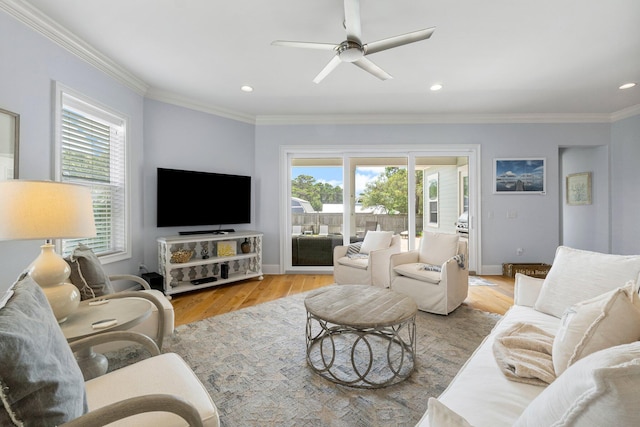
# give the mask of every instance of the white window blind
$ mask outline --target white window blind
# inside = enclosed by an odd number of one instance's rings
[[[126,120],[87,102],[63,92],[59,114],[59,143],[58,168],[60,181],[88,185],[91,189],[97,236],[92,238],[62,240],[61,250],[64,256],[68,256],[80,242],[88,246],[99,256],[122,254],[128,251],[127,245],[128,239],[126,179]]]

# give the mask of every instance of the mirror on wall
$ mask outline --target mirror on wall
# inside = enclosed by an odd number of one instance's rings
[[[17,114],[0,108],[0,180],[18,179],[18,158],[19,136],[19,115]]]

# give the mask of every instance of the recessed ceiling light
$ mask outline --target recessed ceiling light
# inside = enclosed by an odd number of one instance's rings
[[[243,85],[241,88],[242,91],[247,92],[252,92],[254,90],[253,87],[252,87],[248,85]]]
[[[631,88],[637,85],[634,83],[630,82],[632,83],[627,83],[620,86],[619,89],[626,89]]]
[[[431,86],[430,89],[432,91],[438,91],[442,89],[443,88],[442,84],[439,84],[439,83]]]

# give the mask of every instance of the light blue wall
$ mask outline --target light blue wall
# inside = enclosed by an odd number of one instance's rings
[[[391,144],[420,146],[458,144],[481,144],[482,261],[483,269],[496,270],[505,262],[551,262],[559,241],[560,194],[558,153],[561,146],[596,146],[609,144],[611,124],[425,124],[421,125],[327,125],[257,126],[256,137],[256,176],[262,183],[257,227],[265,232],[265,264],[277,264],[279,260],[279,228],[278,175],[273,171],[279,163],[279,149],[281,145],[295,146],[352,145],[370,146]],[[547,195],[494,195],[492,183],[493,160],[500,157],[544,157],[547,161]],[[517,219],[507,219],[507,211],[516,211]],[[516,257],[516,248],[524,248],[524,254]]]
[[[21,179],[48,180],[53,178],[53,101],[53,82],[57,81],[129,117],[129,138],[131,166],[132,236],[133,259],[109,265],[106,270],[136,272],[138,263],[143,259],[142,234],[142,210],[143,118],[143,96],[122,85],[61,47],[0,11],[0,108],[20,114],[19,170]],[[0,242],[0,292],[8,287],[24,268],[39,255],[41,242],[33,241],[9,242]]]
[[[612,210],[611,214],[612,240],[612,252],[624,254],[640,254],[640,174],[639,170],[640,156],[640,115],[615,122],[612,126],[611,161],[611,188]]]
[[[145,238],[143,242],[145,255],[144,262],[149,269],[157,271],[157,237],[175,235],[180,231],[213,229],[218,227],[178,227],[156,228],[156,172],[158,167],[244,175],[252,176],[254,172],[254,126],[244,123],[152,100],[146,100],[144,106],[144,129],[145,133],[144,150],[145,155],[144,168],[144,232]],[[187,209],[225,209],[225,194],[234,189],[216,188],[202,188],[202,199],[183,207]],[[221,228],[229,228],[251,230],[255,228],[255,217],[260,214],[255,209],[252,213],[252,224],[230,225],[222,225]],[[254,188],[253,198],[257,190],[256,180],[252,179]]]
[[[610,242],[610,200],[611,202],[609,187],[610,178],[609,167],[609,154],[608,145],[598,147],[580,147],[564,148],[560,150],[561,168],[559,187],[561,191],[561,244],[575,248],[607,253],[611,251]],[[592,181],[592,203],[588,205],[569,206],[566,201],[566,177],[570,174],[590,172]]]
[[[483,266],[497,267],[504,262],[550,262],[559,241],[560,191],[559,147],[611,145],[611,207],[612,252],[640,253],[640,225],[637,219],[640,203],[637,163],[640,158],[640,116],[609,124],[503,124],[345,125],[252,125],[151,100],[124,86],[4,13],[0,14],[0,107],[21,114],[20,176],[27,179],[52,179],[52,82],[57,81],[127,115],[130,119],[132,230],[133,256],[130,260],[108,265],[107,272],[137,273],[139,264],[144,263],[152,269],[157,266],[155,239],[160,235],[174,234],[178,229],[159,229],[155,227],[155,171],[158,166],[245,174],[253,176],[254,202],[253,223],[241,228],[253,228],[265,232],[264,263],[275,268],[279,265],[280,215],[279,192],[280,146],[285,145],[321,146],[326,145],[412,145],[481,144]],[[546,196],[492,195],[492,164],[495,157],[545,157],[547,161],[547,192]],[[40,242],[0,242],[0,291],[8,287],[13,280],[38,254]],[[219,191],[204,189],[214,206],[225,207]],[[517,211],[517,219],[506,219],[507,210]],[[515,259],[515,250],[518,246],[525,249],[523,256]]]

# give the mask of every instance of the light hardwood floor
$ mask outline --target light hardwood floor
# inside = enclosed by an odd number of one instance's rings
[[[288,275],[265,275],[263,280],[250,280],[174,295],[171,301],[174,307],[176,326],[189,323],[209,317],[262,303],[298,293],[313,290],[334,283],[332,275],[286,274]],[[503,276],[480,276],[497,284],[494,286],[469,286],[469,295],[464,304],[477,309],[502,314],[513,304],[513,298],[514,280]]]

